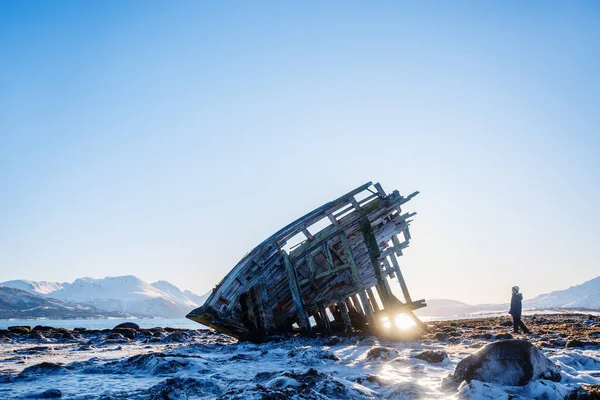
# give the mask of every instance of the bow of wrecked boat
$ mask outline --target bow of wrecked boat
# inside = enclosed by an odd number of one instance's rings
[[[387,194],[379,184],[369,182],[316,209],[281,229],[247,254],[216,287],[204,305],[188,313],[188,318],[241,340],[261,341],[269,335],[293,332],[296,328],[306,333],[313,331],[328,333],[338,330],[349,332],[356,330],[376,334],[381,332],[383,320],[392,320],[398,314],[405,313],[418,324],[423,325],[411,311],[427,306],[424,300],[412,301],[397,260],[411,240],[409,225],[415,213],[403,213],[402,206],[419,193],[402,196],[396,190]],[[390,286],[393,278],[397,278],[403,302],[394,295]]]

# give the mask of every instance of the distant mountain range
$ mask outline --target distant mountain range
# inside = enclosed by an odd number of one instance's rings
[[[0,319],[19,318],[38,318],[63,319],[86,318],[126,317],[130,315],[124,313],[103,311],[94,307],[70,304],[56,299],[41,297],[16,288],[0,286]]]
[[[530,310],[541,309],[575,309],[596,310],[600,311],[600,276],[583,283],[566,289],[540,295],[528,300],[523,301],[523,307]],[[485,304],[471,305],[454,300],[444,299],[431,299],[427,301],[427,307],[414,312],[419,316],[446,317],[466,316],[478,313],[490,313],[500,311],[506,311],[510,308],[508,303],[504,304]]]
[[[80,278],[71,283],[19,280],[8,281],[0,283],[0,318],[92,318],[133,316],[182,318],[193,309],[201,306],[210,294],[198,295],[187,290],[183,291],[167,281],[159,281],[149,284],[134,276],[107,277],[102,279]],[[540,295],[523,302],[524,309],[583,309],[600,310],[600,277],[566,289]],[[485,313],[508,311],[508,304],[484,304],[472,305],[449,299],[428,299],[428,307],[415,311],[420,316],[442,317],[447,318]]]
[[[65,283],[41,281],[15,280],[0,283],[0,318],[35,318],[41,316],[38,308],[34,309],[28,305],[38,304],[34,307],[47,307],[51,303],[54,308],[48,308],[48,316],[54,318],[74,318],[73,313],[77,309],[76,316],[90,318],[108,316],[123,316],[130,315],[152,317],[183,317],[193,309],[204,303],[209,294],[197,295],[187,290],[183,291],[167,281],[160,281],[149,284],[134,276],[107,277],[102,279],[80,278],[71,283]],[[7,287],[18,291],[7,291]]]

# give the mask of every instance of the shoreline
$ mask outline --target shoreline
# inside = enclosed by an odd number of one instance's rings
[[[243,342],[211,330],[166,328],[143,328],[133,325],[98,330],[53,328],[44,326],[0,331],[0,398],[35,398],[48,391],[60,392],[62,399],[99,400],[108,398],[155,399],[208,399],[229,400],[251,398],[362,399],[377,398],[436,399],[461,398],[456,389],[445,389],[443,382],[461,360],[489,344],[514,338],[530,341],[561,369],[561,382],[534,381],[523,387],[490,385],[461,387],[459,391],[475,396],[483,390],[494,398],[498,393],[520,399],[563,398],[586,383],[600,385],[600,317],[576,313],[525,315],[523,319],[533,335],[513,335],[509,316],[428,322],[428,331],[421,334],[409,329],[393,338],[363,335],[314,335],[308,337],[297,334],[275,337],[262,344]]]

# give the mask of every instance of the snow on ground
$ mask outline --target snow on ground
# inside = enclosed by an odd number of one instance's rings
[[[0,340],[0,399],[35,398],[45,391],[59,389],[64,399],[235,399],[258,398],[359,399],[368,398],[401,399],[508,398],[509,394],[518,399],[561,398],[583,383],[600,384],[600,352],[598,348],[543,348],[544,353],[563,370],[560,382],[537,380],[523,387],[505,387],[475,381],[464,383],[456,390],[443,388],[443,379],[453,372],[458,362],[491,341],[462,335],[448,340],[426,340],[394,343],[377,337],[311,338],[293,337],[263,344],[239,343],[229,337],[206,330],[170,330],[156,329],[140,329],[131,340],[109,330],[74,332],[62,330],[17,335],[7,334]]]

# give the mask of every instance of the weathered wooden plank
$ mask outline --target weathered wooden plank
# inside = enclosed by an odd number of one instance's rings
[[[305,235],[308,240],[313,240],[314,238],[314,236],[310,233],[306,227],[305,227],[301,229],[302,233]]]
[[[282,251],[283,255],[284,263],[286,271],[288,276],[290,291],[297,312],[298,318],[297,322],[299,326],[303,331],[308,332],[310,331],[310,323],[307,315],[305,310],[301,294],[295,269],[288,255],[285,251]]]
[[[378,316],[387,316],[388,318],[392,318],[401,313],[407,313],[414,310],[422,308],[426,306],[425,300],[421,299],[411,303],[399,304],[387,310],[381,310],[375,314]]]
[[[408,288],[404,279],[397,259],[395,255],[396,254],[391,254],[389,257],[395,270],[396,270],[396,276],[398,280],[400,286],[406,303],[408,303],[412,302],[410,294]]]
[[[331,333],[331,327],[329,318],[327,314],[326,309],[322,302],[321,302],[317,304],[318,308],[318,312],[320,321],[322,325],[326,332]]]
[[[373,290],[373,287],[370,287],[367,291],[369,299],[371,303],[371,307],[372,306],[375,313],[376,314],[381,311],[381,310],[378,304],[375,294]]]
[[[342,317],[346,333],[350,333],[353,331],[350,317],[348,309],[345,302],[343,298],[340,298],[337,303],[342,315]]]
[[[347,260],[350,265],[350,269],[356,286],[358,290],[359,295],[363,303],[363,307],[368,321],[370,326],[372,327],[373,331],[377,331],[377,323],[374,316],[374,309],[369,304],[368,298],[365,292],[365,288],[361,277],[357,267],[345,233],[341,235],[341,240],[344,251],[344,254]]]
[[[360,302],[357,294],[354,294],[352,297],[354,305],[358,313],[359,312],[361,314],[365,314],[365,313]]]
[[[327,216],[330,221],[333,225],[337,227],[339,224],[339,223],[335,217],[330,213],[328,213]]]
[[[266,333],[275,332],[275,327],[272,309],[269,303],[269,298],[265,283],[262,279],[256,287],[260,306],[260,311],[264,329],[265,329]]]
[[[315,268],[313,256],[310,252],[306,257],[306,261],[309,269],[309,274],[310,278],[314,279],[315,277]]]
[[[333,269],[334,267],[333,261],[330,248],[327,242],[326,241],[323,245],[323,252],[325,256],[326,261],[326,265],[329,270]]]
[[[378,193],[381,197],[385,197],[387,196],[380,183],[378,182],[379,183],[375,183],[374,186]]]
[[[356,311],[355,307],[354,306],[350,297],[348,297],[344,299],[344,301],[349,312],[352,311]]]
[[[312,278],[302,279],[304,280],[299,281],[299,286],[303,286],[315,280],[321,279],[329,276],[334,275],[350,267],[348,266],[350,265],[343,265],[341,266],[336,268],[332,270],[322,272],[322,273],[317,274]]]
[[[374,273],[378,283],[377,286],[384,309],[385,308],[391,305],[391,292],[386,280],[382,273],[381,265],[379,260],[380,254],[378,243],[376,239],[371,225],[368,219],[364,219],[361,223],[361,230],[367,249]]]

